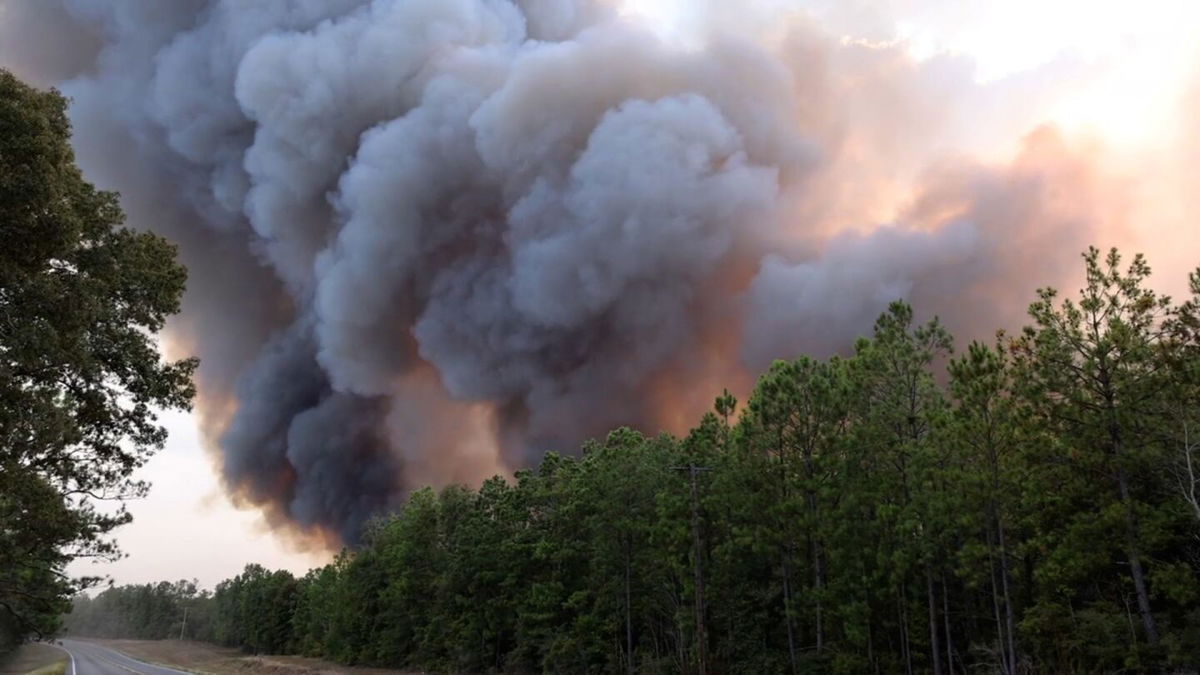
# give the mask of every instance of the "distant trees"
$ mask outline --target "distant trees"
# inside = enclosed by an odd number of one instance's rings
[[[217,588],[216,639],[254,651],[293,651],[340,661],[452,672],[676,672],[893,673],[1187,671],[1200,667],[1200,521],[1195,506],[1200,477],[1196,426],[1200,400],[1200,276],[1193,280],[1193,297],[1177,304],[1148,290],[1145,260],[1085,254],[1086,285],[1074,301],[1041,290],[1024,331],[954,353],[950,337],[937,321],[918,323],[907,304],[893,304],[847,358],[778,361],[762,377],[740,413],[728,393],[683,439],[620,429],[585,445],[578,459],[553,453],[509,482],[495,477],[474,491],[461,486],[416,491],[398,513],[373,523],[364,545],[298,580],[254,566]]]
[[[70,613],[64,617],[65,632],[71,636],[135,639],[164,639],[184,637],[188,639],[214,641],[216,637],[215,627],[216,609],[212,594],[197,588],[196,581],[181,581],[111,587],[92,597],[82,594],[74,599]]]
[[[118,554],[107,534],[130,519],[125,509],[95,509],[97,500],[121,500],[143,494],[147,486],[129,477],[165,441],[165,430],[156,423],[155,409],[188,407],[193,393],[191,375],[196,362],[163,363],[153,336],[178,307],[187,274],[175,260],[175,249],[159,236],[122,228],[123,216],[114,193],[99,191],[82,179],[71,152],[65,100],[56,92],[35,90],[0,69],[0,653],[27,636],[52,634],[71,594],[96,580],[67,578],[63,569],[70,560],[81,557],[111,558]]]

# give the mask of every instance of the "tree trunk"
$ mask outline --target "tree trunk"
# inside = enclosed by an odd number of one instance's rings
[[[1138,543],[1138,527],[1130,493],[1128,476],[1122,463],[1123,457],[1123,438],[1122,429],[1116,414],[1115,395],[1111,387],[1111,380],[1102,363],[1101,380],[1105,388],[1104,397],[1109,416],[1108,425],[1110,459],[1115,465],[1120,498],[1125,511],[1127,547],[1127,555],[1147,642],[1152,645],[1158,643],[1158,634],[1149,599]]]
[[[879,665],[876,659],[874,651],[874,642],[873,619],[870,604],[870,598],[868,594],[867,603],[867,651],[868,661],[873,671],[878,674],[879,672]]]
[[[1127,531],[1127,556],[1129,560],[1131,574],[1136,592],[1139,611],[1143,624],[1147,642],[1152,645],[1157,644],[1159,638],[1154,617],[1150,605],[1145,576],[1140,557],[1140,553],[1137,542],[1137,522],[1129,492],[1128,477],[1123,467],[1118,467],[1117,471],[1120,495],[1125,507]]]
[[[823,590],[825,583],[825,574],[820,543],[814,536],[811,540],[811,550],[814,579],[814,589],[816,594],[815,611],[816,652],[819,656],[823,652],[824,640],[823,609]],[[810,503],[810,510],[813,515],[813,523],[817,523],[816,512],[816,503],[815,496],[810,493],[809,497]]]
[[[625,553],[625,582],[624,586],[625,594],[625,610],[627,671],[631,675],[635,672],[633,653],[632,624],[631,615],[631,553],[630,553],[628,542]]]
[[[913,669],[909,628],[907,610],[907,598],[903,588],[897,590],[898,607],[901,624],[901,629],[902,651],[905,661],[906,675],[912,675]]]
[[[871,589],[866,577],[865,568],[860,558],[860,578],[863,584],[865,590],[866,610],[867,648],[868,660],[874,672],[878,673],[879,668],[874,655],[873,639],[874,635],[872,626],[873,622],[872,601]]]
[[[1186,420],[1183,425],[1184,436],[1183,445],[1184,468],[1187,476],[1180,476],[1180,491],[1184,498],[1190,505],[1197,520],[1200,521],[1200,498],[1197,494],[1197,480],[1195,464],[1193,460],[1193,453],[1194,447],[1191,441],[1190,427]]]
[[[1002,619],[999,596],[1000,596],[1000,582],[997,577],[996,568],[993,552],[993,541],[991,528],[987,527],[988,558],[991,581],[993,611],[995,620],[997,637],[997,647],[999,651],[1001,670],[1005,675],[1015,675],[1015,670],[1013,666],[1006,647],[1007,643],[1005,635],[1005,623]]]
[[[1005,617],[1008,643],[1007,644],[1010,672],[1016,675],[1018,662],[1015,638],[1015,614],[1011,598],[1007,550],[1003,523],[997,512],[996,520],[1000,551],[1001,580],[1005,611]]]
[[[947,664],[947,670],[950,674],[954,672],[953,645],[948,597],[949,595],[949,590],[947,586],[944,571],[941,576],[943,617],[943,625],[945,632]]]
[[[933,575],[930,567],[925,565],[929,623],[929,631],[931,643],[931,656],[934,675],[942,675],[939,633],[937,621]]]
[[[700,522],[697,480],[698,467],[694,465],[689,467],[691,476],[692,521],[695,556],[694,567],[695,601],[695,613],[699,668],[700,675],[706,675],[708,671],[707,662],[707,637],[705,625],[705,600],[704,581],[701,562],[703,554],[703,547]]]
[[[798,668],[794,622],[792,614],[791,587],[791,573],[790,554],[786,545],[782,561],[783,571],[783,594],[785,617],[791,672],[795,674]]]
[[[682,611],[684,603],[681,592],[675,592],[675,604],[674,609],[676,638],[676,647],[678,667],[679,672],[682,672],[688,668],[689,662],[686,652],[685,640],[686,634],[685,627],[683,621],[684,616]],[[677,588],[682,588],[682,578],[677,581]]]

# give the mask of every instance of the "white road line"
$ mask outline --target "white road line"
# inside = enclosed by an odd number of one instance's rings
[[[60,650],[66,652],[70,658],[71,664],[71,675],[76,675],[75,657],[71,651],[62,645],[51,643],[50,646]]]
[[[195,675],[194,672],[180,670],[167,666],[141,661],[119,651],[94,643],[86,641],[79,641],[80,643],[100,653],[91,654],[91,656],[133,673],[142,673],[140,671],[118,662],[111,657],[124,661],[135,666],[176,673],[180,675]],[[71,675],[77,675],[74,654],[64,645],[51,645],[68,653],[71,659]]]

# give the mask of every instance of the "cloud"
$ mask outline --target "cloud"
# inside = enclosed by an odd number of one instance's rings
[[[689,16],[681,35],[665,35],[601,0],[291,0],[98,3],[80,0],[6,1],[2,63],[71,94],[76,151],[89,178],[121,193],[132,224],[172,238],[191,274],[183,312],[168,329],[170,350],[201,356],[199,412],[228,490],[239,503],[261,507],[271,523],[353,541],[367,517],[394,507],[409,488],[429,482],[476,481],[620,424],[680,430],[725,383],[740,385],[772,358],[843,349],[891,299],[905,297],[968,336],[1017,320],[1033,284],[1061,282],[1082,247],[1122,226],[1124,184],[1104,170],[1094,150],[1049,130],[1036,131],[1014,150],[1012,140],[1034,128],[1039,108],[1086,66],[1067,58],[989,84],[977,84],[971,59],[950,53],[919,60],[889,35],[895,24],[873,9],[804,12],[749,5],[734,18],[716,3]],[[60,59],[22,57],[35,41],[72,46]],[[871,35],[846,36],[835,28],[869,15]]]

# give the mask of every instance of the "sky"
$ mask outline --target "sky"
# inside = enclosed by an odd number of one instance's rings
[[[1073,91],[1039,112],[1040,118],[1077,130],[1090,129],[1119,144],[1133,146],[1158,142],[1157,130],[1174,121],[1180,96],[1197,74],[1197,45],[1193,28],[1200,19],[1200,3],[1183,0],[1149,0],[1132,4],[1123,0],[882,0],[817,0],[813,2],[771,0],[782,11],[795,6],[807,7],[826,25],[840,29],[847,38],[901,43],[920,60],[947,54],[961,55],[972,61],[976,81],[986,83],[1041,70],[1068,59],[1090,66]],[[627,12],[644,16],[666,34],[686,34],[689,23],[701,20],[693,0],[626,0]],[[894,21],[880,21],[882,16],[894,17]]]
[[[1187,142],[1188,110],[1194,110],[1200,74],[1194,27],[1200,24],[1200,1],[1143,0],[1137,3],[1089,0],[1000,0],[985,2],[830,0],[770,0],[782,14],[804,9],[845,40],[900,45],[919,61],[953,56],[970,65],[972,78],[982,85],[1037,78],[1050,72],[1056,80],[1054,91],[1037,99],[1037,110],[1009,111],[1002,97],[978,115],[1016,114],[1024,126],[1032,120],[1054,123],[1074,137],[1102,143],[1115,171],[1138,177],[1135,200],[1187,210],[1186,172],[1171,170],[1185,165],[1179,144]],[[100,565],[74,563],[72,572],[109,575],[115,583],[141,583],[166,579],[195,578],[206,588],[237,573],[248,561],[299,573],[330,560],[330,551],[306,549],[303,541],[268,526],[258,511],[237,509],[222,490],[213,458],[204,443],[196,416],[170,412],[161,417],[171,434],[166,446],[136,476],[154,484],[149,496],[129,505],[135,520],[116,536],[127,556],[121,561]],[[683,0],[626,0],[623,10],[666,38],[688,42],[697,24],[708,22],[721,5]],[[1172,269],[1186,267],[1198,243],[1194,230],[1167,241],[1130,235]],[[1011,155],[1020,135],[968,139],[974,151]],[[1182,222],[1180,213],[1167,213],[1164,206],[1153,214],[1167,222]]]
[[[115,562],[75,561],[69,569],[74,574],[107,576],[116,584],[157,582],[163,580],[193,579],[210,590],[223,579],[234,577],[247,563],[256,562],[272,569],[286,569],[298,575],[330,561],[330,552],[305,546],[304,542],[270,530],[256,511],[236,509],[222,490],[210,455],[204,448],[197,422],[190,413],[167,411],[159,419],[171,433],[165,447],[134,475],[153,484],[148,497],[128,503],[135,520],[117,531],[117,539],[126,556]]]

